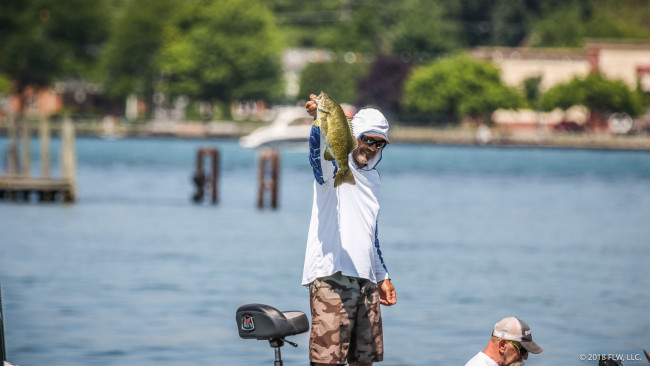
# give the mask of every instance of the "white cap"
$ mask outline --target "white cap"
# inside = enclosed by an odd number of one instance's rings
[[[543,349],[533,342],[532,335],[530,328],[525,322],[515,317],[509,317],[503,319],[496,324],[495,325],[492,335],[496,337],[519,342],[528,352],[535,354],[541,353]]]

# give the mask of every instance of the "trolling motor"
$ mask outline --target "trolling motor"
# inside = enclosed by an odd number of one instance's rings
[[[286,340],[285,337],[300,334],[306,332],[309,328],[309,323],[305,313],[298,311],[286,311],[282,312],[270,306],[262,304],[248,304],[238,308],[236,312],[236,320],[238,325],[239,337],[246,339],[268,340],[270,345],[275,350],[275,359],[274,366],[283,366],[280,349],[285,342],[297,348],[297,344]]]

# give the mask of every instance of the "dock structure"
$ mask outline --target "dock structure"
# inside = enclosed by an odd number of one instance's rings
[[[264,148],[259,152],[258,179],[258,208],[263,209],[265,206],[265,193],[268,192],[270,196],[270,206],[273,210],[278,208],[278,192],[279,164],[279,154],[276,149]]]
[[[196,191],[192,198],[195,203],[200,203],[204,198],[205,188],[209,189],[211,193],[211,204],[217,204],[218,200],[219,158],[220,154],[218,149],[214,148],[200,148],[197,152],[196,165],[196,169],[192,179],[196,187]],[[210,159],[209,174],[206,174],[204,167],[204,159],[206,158]]]
[[[14,177],[0,177],[0,199],[18,201],[29,201],[32,193],[37,194],[38,200],[44,202],[49,202],[56,201],[59,194],[63,202],[74,202],[76,199],[73,184],[68,180],[64,179],[42,178],[27,178],[16,176]]]
[[[39,126],[41,177],[30,177],[31,166],[30,145],[31,129],[27,120],[23,120],[17,128],[14,118],[10,115],[8,119],[8,128],[10,140],[6,158],[6,175],[0,176],[0,200],[25,201],[30,201],[32,194],[36,195],[39,202],[52,202],[60,200],[65,203],[73,203],[77,200],[76,176],[75,130],[72,122],[68,117],[63,120],[60,133],[61,139],[61,164],[62,178],[52,178],[50,174],[50,130],[49,121],[44,118],[40,120]],[[18,145],[18,128],[20,133],[21,146],[19,163]]]

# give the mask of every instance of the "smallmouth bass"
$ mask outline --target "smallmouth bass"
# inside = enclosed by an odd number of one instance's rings
[[[334,188],[344,183],[355,185],[356,182],[348,164],[348,156],[357,146],[357,140],[353,135],[351,126],[349,121],[340,105],[326,93],[322,91],[313,101],[317,103],[317,118],[321,131],[327,142],[327,147],[324,153],[324,158],[329,161],[336,161],[338,168],[334,181]]]

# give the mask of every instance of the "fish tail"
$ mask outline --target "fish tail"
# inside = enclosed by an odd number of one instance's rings
[[[347,184],[355,185],[356,183],[352,171],[348,168],[346,169],[339,169],[339,170],[336,175],[334,181],[334,187],[337,187],[344,183],[349,183]]]

